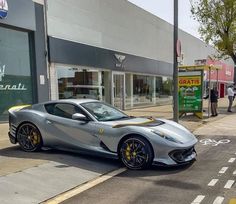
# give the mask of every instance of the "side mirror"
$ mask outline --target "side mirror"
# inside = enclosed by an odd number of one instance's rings
[[[82,121],[88,121],[87,117],[85,115],[78,113],[76,113],[72,115],[72,119]]]

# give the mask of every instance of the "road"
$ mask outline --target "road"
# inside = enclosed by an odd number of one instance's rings
[[[227,139],[231,141],[227,144],[217,143],[218,144],[211,143],[204,145],[199,142],[196,147],[198,154],[197,161],[190,165],[182,167],[163,168],[157,167],[152,167],[151,169],[143,171],[134,171],[128,170],[121,174],[82,193],[63,202],[63,204],[82,204],[99,203],[103,204],[110,203],[114,204],[123,203],[136,203],[175,204],[208,204],[215,203],[213,204],[230,203],[235,204],[236,202],[231,198],[236,198],[236,186],[235,182],[236,178],[236,137],[224,136],[217,135],[219,136],[203,136],[199,137],[199,140],[206,139],[213,139],[218,142],[223,139]]]

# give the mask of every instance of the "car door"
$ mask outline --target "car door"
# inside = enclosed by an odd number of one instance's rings
[[[75,147],[79,147],[89,149],[93,149],[93,147],[97,147],[100,145],[100,141],[95,133],[97,131],[94,125],[94,121],[89,120],[89,118],[83,110],[75,104],[69,103],[55,103],[53,104],[46,104],[45,107],[48,113],[46,123],[47,128],[47,132],[49,133],[51,138],[55,138],[51,142],[53,146],[60,146],[64,147],[69,146],[72,148]],[[80,113],[87,116],[89,121],[81,121],[72,119],[72,115],[76,113]]]

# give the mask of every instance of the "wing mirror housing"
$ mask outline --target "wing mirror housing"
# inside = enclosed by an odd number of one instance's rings
[[[78,113],[76,113],[72,115],[72,119],[75,120],[84,121],[88,121],[88,119],[85,115]]]

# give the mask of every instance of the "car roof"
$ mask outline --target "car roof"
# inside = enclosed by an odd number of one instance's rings
[[[63,102],[67,103],[71,103],[80,104],[90,102],[100,102],[100,101],[93,99],[59,99],[61,100],[56,100],[48,101],[42,104],[57,103],[63,103]]]

